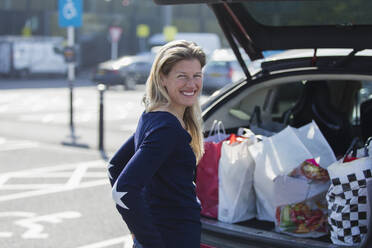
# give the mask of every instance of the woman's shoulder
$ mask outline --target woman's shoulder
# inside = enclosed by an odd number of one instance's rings
[[[145,129],[151,129],[168,128],[175,129],[175,130],[179,129],[180,125],[180,124],[177,118],[172,114],[166,111],[152,111],[150,112],[144,112],[141,117],[140,122],[141,126],[148,127]]]
[[[182,126],[176,116],[174,116],[171,112],[159,110],[157,111],[144,112],[141,117],[140,124],[141,129],[147,134],[149,134],[158,131],[162,130],[162,133],[167,133],[170,137],[175,136],[179,138],[182,137],[188,136],[187,132]]]

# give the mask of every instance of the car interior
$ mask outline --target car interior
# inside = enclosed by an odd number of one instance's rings
[[[249,127],[255,134],[271,135],[282,130],[287,126],[300,127],[314,120],[333,149],[336,156],[342,156],[345,152],[354,137],[360,137],[364,142],[372,133],[368,128],[372,123],[372,118],[370,114],[372,110],[372,100],[367,97],[372,88],[372,81],[365,80],[364,78],[352,80],[348,77],[321,79],[313,75],[311,79],[295,78],[280,79],[263,82],[242,91],[238,95],[224,103],[222,107],[216,109],[208,120],[222,120],[228,132],[236,132],[239,127]],[[206,131],[210,124],[207,120],[205,124]]]

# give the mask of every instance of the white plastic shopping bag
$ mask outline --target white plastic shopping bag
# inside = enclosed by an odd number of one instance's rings
[[[204,138],[204,142],[220,142],[224,140],[230,136],[226,133],[226,132],[222,121],[214,120],[214,121],[207,137]]]
[[[248,148],[255,140],[251,138],[239,138],[243,139],[237,142],[232,142],[229,140],[223,142],[221,150],[221,157],[219,163],[219,195],[218,216],[218,220],[229,223],[234,223],[254,218],[256,215],[255,194],[253,188],[254,161],[248,149]]]
[[[280,132],[270,137],[263,138],[262,141],[248,147],[256,164],[254,175],[254,188],[256,193],[257,219],[275,222],[275,209],[277,205],[277,197],[275,194],[275,178],[282,175],[286,175],[304,161],[311,158],[315,158],[316,162],[320,164],[323,168],[327,168],[330,164],[336,161],[334,153],[314,121],[298,129],[289,126]],[[287,193],[296,190],[288,185],[288,189]],[[307,195],[308,198],[313,195]]]

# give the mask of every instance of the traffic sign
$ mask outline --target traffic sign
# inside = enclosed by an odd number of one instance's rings
[[[115,26],[111,26],[109,29],[110,37],[111,37],[111,41],[116,43],[117,42],[119,41],[122,33],[122,28],[120,27]]]
[[[138,25],[137,26],[137,36],[140,38],[145,38],[149,36],[150,32],[149,26],[145,24],[140,24]]]
[[[82,0],[59,0],[59,23],[60,27],[69,27],[67,26],[76,27],[80,27],[82,24]]]
[[[173,26],[165,26],[163,29],[163,34],[165,38],[166,41],[168,42],[174,40],[175,37],[178,31],[177,32],[177,27]]]

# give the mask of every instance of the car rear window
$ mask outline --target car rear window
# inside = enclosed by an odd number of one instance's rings
[[[368,0],[331,0],[323,1],[315,0],[313,1],[249,1],[244,3],[245,8],[252,16],[256,21],[264,25],[275,26],[286,26],[331,25],[364,25],[372,23],[372,15],[369,13],[372,8],[372,1]]]

